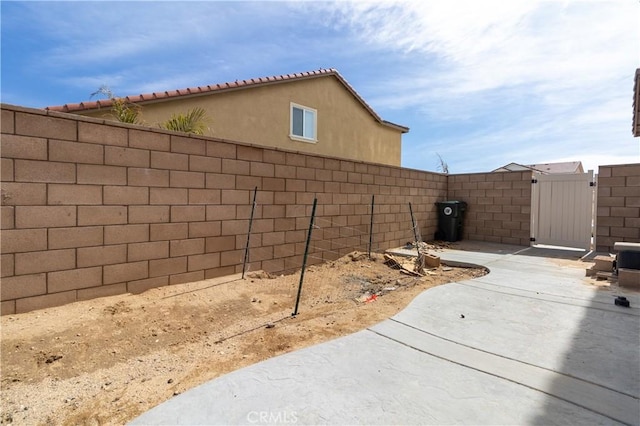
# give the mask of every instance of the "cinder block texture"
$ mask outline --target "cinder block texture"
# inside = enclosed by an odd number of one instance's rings
[[[76,267],[75,250],[71,249],[66,249],[62,250],[52,250],[23,253],[17,253],[15,256],[15,275],[22,275],[45,272],[73,269]]]
[[[45,161],[19,160],[14,160],[14,175],[15,181],[22,182],[64,183],[76,183],[76,165],[72,163],[68,163]]]
[[[54,249],[73,248],[82,247],[101,246],[104,241],[103,237],[104,233],[103,227],[99,226],[88,226],[84,227],[56,228],[50,228],[48,231],[48,249]]]
[[[596,251],[614,253],[614,242],[640,242],[640,164],[627,164],[623,165],[599,166],[599,176],[597,186],[597,210]]]
[[[46,274],[41,273],[39,274],[31,274],[12,277],[3,278],[0,288],[0,292],[2,301],[11,300],[37,295],[45,294],[47,285],[46,278]]]
[[[50,205],[103,205],[103,187],[96,185],[53,184],[49,184],[48,189],[47,203]]]
[[[77,249],[77,266],[78,268],[94,266],[114,264],[126,262],[127,254],[127,246],[123,244],[119,245],[111,245],[91,247],[81,248]]]
[[[43,138],[32,137],[7,134],[3,134],[0,143],[0,147],[3,157],[19,159],[42,160],[47,160],[48,146],[47,139]]]
[[[47,205],[47,186],[43,183],[29,183],[7,182],[2,182],[1,187],[2,205]]]
[[[87,164],[104,164],[104,147],[100,145],[80,143],[58,140],[49,140],[49,161],[65,162]]]
[[[448,176],[448,184],[447,199],[467,202],[463,230],[463,238],[473,240],[528,246],[530,244],[531,172],[507,172],[503,173],[479,173]]]
[[[2,237],[3,312],[19,312],[128,291],[138,292],[159,286],[205,279],[241,270],[250,216],[254,214],[249,255],[250,269],[263,268],[271,272],[288,272],[300,267],[313,199],[318,198],[317,218],[311,262],[334,259],[356,249],[366,249],[371,209],[371,197],[375,195],[373,238],[375,250],[398,246],[413,238],[407,205],[411,201],[422,238],[429,240],[437,228],[437,213],[434,203],[452,196],[467,197],[471,206],[466,238],[528,243],[529,189],[523,182],[526,178],[520,175],[508,179],[487,174],[452,176],[283,151],[205,137],[174,135],[159,129],[105,122],[73,115],[50,114],[2,105],[2,158],[3,174]],[[638,209],[638,193],[616,190],[609,196],[634,198],[621,205],[618,199],[610,201],[609,212],[622,219],[612,224],[611,236],[627,225],[626,209]],[[258,187],[256,207],[252,214],[253,188]],[[622,177],[612,173],[610,177],[615,182]]]
[[[14,179],[14,166],[13,168],[14,160],[7,158],[2,158],[0,161],[0,181],[5,182],[12,182]]]
[[[102,285],[102,268],[98,267],[92,268],[76,269],[67,271],[53,272],[49,273],[47,279],[48,292],[53,293],[84,288],[97,287]]]
[[[125,263],[105,266],[103,269],[103,278],[104,284],[122,283],[123,282],[131,281],[148,278],[148,261],[141,261],[139,262]]]
[[[108,165],[139,167],[145,168],[150,166],[150,150],[144,150],[111,146],[106,146],[104,149],[104,163]]]
[[[77,300],[77,292],[73,290],[59,293],[53,293],[37,296],[18,299],[15,301],[16,305],[16,313],[22,313],[45,308],[62,305],[74,302]]]
[[[596,256],[594,259],[595,264],[594,265],[594,269],[598,271],[605,272],[612,272],[613,270],[613,266],[614,258],[609,256]]]
[[[3,254],[22,252],[39,251],[47,249],[47,230],[43,228],[39,229],[6,230],[2,232],[1,245],[1,250]]]
[[[620,286],[625,287],[635,288],[636,289],[640,289],[640,270],[629,269],[623,268],[618,268],[618,282]]]
[[[48,116],[31,114],[24,112],[15,112],[15,133],[19,135],[68,140],[76,140],[77,134],[77,121],[72,115],[67,119],[57,118]]]
[[[64,227],[77,226],[76,206],[15,206],[15,228],[43,228]]]

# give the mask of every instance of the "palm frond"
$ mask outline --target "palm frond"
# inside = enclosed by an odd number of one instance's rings
[[[436,154],[438,158],[438,171],[443,172],[441,173],[449,174],[449,167],[447,163],[444,160],[439,153],[436,153]]]
[[[140,106],[132,104],[124,98],[117,97],[107,85],[101,85],[97,91],[91,94],[91,98],[97,95],[102,95],[107,97],[112,103],[111,112],[115,119],[123,123],[140,124],[139,118],[141,109]]]
[[[198,135],[203,135],[207,129],[206,122],[206,112],[203,108],[197,107],[190,110],[185,114],[183,113],[173,114],[170,119],[160,124],[160,127],[164,129],[169,130],[187,133],[192,133]]]
[[[122,98],[117,98],[113,97],[115,98],[111,98],[112,102],[112,112],[116,119],[121,122],[125,123],[138,124],[139,120],[140,108],[136,105],[131,104]]]

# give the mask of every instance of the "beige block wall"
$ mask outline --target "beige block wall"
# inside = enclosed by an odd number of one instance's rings
[[[2,105],[0,152],[2,157],[1,314],[18,313],[92,298],[217,277],[241,271],[253,188],[259,187],[251,247],[250,270],[264,269],[273,273],[300,268],[313,197],[318,197],[317,220],[310,264],[336,258],[358,248],[366,247],[369,226],[371,196],[375,195],[373,249],[396,247],[412,239],[408,202],[412,204],[422,234],[426,240],[436,231],[437,217],[434,202],[446,199],[447,176],[395,167],[292,152],[201,137],[189,137],[175,133],[73,115]]]
[[[448,199],[453,200],[465,201],[468,205],[464,224],[463,239],[529,246],[530,242],[531,190],[531,181],[532,175],[530,171],[520,172],[482,173],[453,175],[449,176],[448,191]]]
[[[624,165],[599,166],[597,189],[597,214],[596,249],[600,252],[614,252],[614,242],[640,242],[640,164],[628,164]]]
[[[208,136],[295,151],[390,165],[400,166],[402,132],[379,123],[334,76],[327,76],[197,96],[186,97],[160,102],[144,104],[141,110],[142,118],[148,126],[156,127],[177,112],[187,112],[190,108],[199,107],[204,108],[209,118]],[[317,144],[289,138],[290,124],[290,102],[317,110]],[[83,114],[94,117],[110,119],[111,114],[106,110]]]

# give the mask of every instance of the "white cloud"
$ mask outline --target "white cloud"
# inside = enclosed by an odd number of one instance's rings
[[[133,62],[154,55],[160,60],[166,60],[171,55],[175,61],[187,61],[205,53],[208,46],[219,48],[221,44],[230,45],[229,34],[237,34],[240,28],[248,35],[258,27],[264,26],[273,20],[277,22],[280,15],[287,13],[288,9],[271,7],[258,3],[251,3],[250,8],[245,2],[179,2],[175,1],[143,2],[63,2],[51,4],[44,8],[35,3],[25,5],[31,25],[49,39],[58,40],[57,47],[45,52],[45,56],[41,62],[53,67],[103,66],[106,62],[121,61]]]
[[[632,81],[640,49],[640,4],[635,1],[460,1],[437,1],[380,3],[341,3],[329,7],[342,18],[337,21],[339,26],[349,29],[359,40],[384,52],[400,52],[412,66],[399,66],[391,71],[384,84],[377,82],[364,90],[374,94],[367,100],[378,110],[415,111],[414,119],[422,119],[442,128],[449,123],[441,138],[434,137],[427,141],[415,139],[411,133],[405,136],[404,164],[414,168],[434,161],[436,151],[446,158],[453,170],[487,170],[512,161],[526,162],[561,161],[568,158],[590,162],[600,159],[612,162],[639,162],[640,156],[630,134]],[[466,130],[462,133],[454,131],[456,125]]]
[[[630,133],[632,80],[640,49],[640,4],[635,0],[604,1],[464,0],[395,2],[87,2],[11,3],[11,20],[3,20],[3,28],[20,29],[39,42],[36,56],[25,56],[24,65],[33,80],[24,86],[46,88],[47,82],[59,83],[60,92],[45,94],[61,103],[82,100],[103,83],[120,95],[143,93],[335,66],[383,118],[411,127],[411,132],[403,137],[404,166],[433,169],[435,151],[442,154],[454,170],[487,170],[512,161],[531,163],[578,157],[638,157]]]
[[[410,68],[407,72],[393,78],[398,89],[413,93],[412,97],[417,103],[421,100],[415,89],[430,97],[443,98],[451,96],[472,94],[498,88],[527,85],[528,90],[544,92],[571,89],[583,90],[588,86],[618,77],[625,68],[631,72],[637,61],[633,48],[638,46],[638,22],[640,6],[633,1],[604,2],[584,1],[576,2],[524,1],[470,1],[382,3],[340,3],[334,7],[344,16],[342,20],[363,42],[376,45],[381,49],[400,50],[430,65],[422,69]]]

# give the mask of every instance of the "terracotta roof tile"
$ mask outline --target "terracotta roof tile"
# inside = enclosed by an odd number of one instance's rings
[[[335,76],[345,87],[368,111],[379,123],[392,127],[405,133],[409,130],[407,127],[395,124],[381,119],[369,105],[358,94],[352,86],[333,68],[322,69],[299,73],[253,78],[249,80],[221,83],[216,84],[215,86],[209,85],[169,91],[127,96],[125,98],[128,102],[136,103],[155,100],[155,101],[183,96],[209,94],[229,90],[240,89],[267,84],[271,84],[308,78],[315,78],[321,76]],[[113,103],[110,99],[76,103],[59,106],[52,106],[45,108],[47,110],[72,113],[110,107]]]

